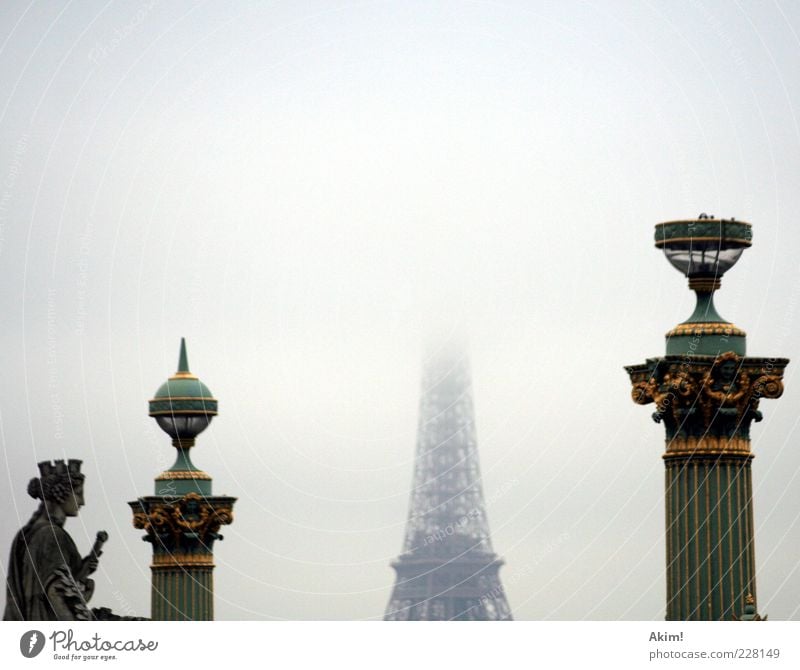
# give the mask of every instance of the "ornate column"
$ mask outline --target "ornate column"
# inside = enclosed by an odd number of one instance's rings
[[[153,547],[151,607],[153,620],[213,620],[213,544],[223,538],[218,532],[221,526],[232,523],[234,498],[226,496],[212,496],[212,477],[194,466],[189,455],[196,436],[206,428],[217,411],[217,403],[210,391],[189,369],[185,343],[182,338],[178,371],[163,384],[149,403],[149,413],[170,436],[177,453],[175,465],[155,478],[155,495],[142,497],[131,503],[134,527],[147,531],[143,539],[151,543]]]
[[[751,244],[751,224],[701,218],[656,225],[656,246],[664,249],[671,263],[689,277],[689,285],[697,294],[697,307],[689,319],[667,333],[666,357],[648,359],[644,364],[626,367],[633,385],[632,398],[638,404],[656,404],[653,419],[666,427],[665,476],[666,512],[667,620],[730,620],[756,614],[756,594],[750,431],[751,423],[761,421],[760,399],[780,397],[783,390],[782,375],[788,359],[746,357],[746,334],[720,317],[713,306],[713,292],[719,288],[722,274],[735,264],[743,250]]]

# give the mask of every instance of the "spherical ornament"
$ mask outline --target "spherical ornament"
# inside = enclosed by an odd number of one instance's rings
[[[182,338],[179,360],[178,371],[163,384],[149,402],[149,415],[155,418],[162,429],[175,440],[189,443],[206,428],[217,411],[218,403],[207,386],[189,371],[185,340]]]

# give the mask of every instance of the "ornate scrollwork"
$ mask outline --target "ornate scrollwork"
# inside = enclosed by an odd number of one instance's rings
[[[641,381],[633,383],[633,387],[631,392],[632,400],[637,404],[645,405],[655,401],[656,398],[657,386],[654,379],[652,378],[646,381]]]
[[[175,548],[182,546],[190,540],[189,544],[211,545],[215,539],[219,539],[218,531],[221,525],[227,525],[233,522],[232,505],[205,498],[194,492],[190,492],[181,498],[173,501],[154,502],[146,507],[134,512],[133,521],[134,527],[145,530],[151,540],[157,538],[163,544],[168,541],[170,547]]]
[[[760,398],[778,398],[783,392],[782,372],[788,361],[784,359],[759,359],[742,357],[733,352],[727,352],[714,358],[703,356],[669,356],[648,361],[645,365],[627,367],[631,377],[633,402],[644,405],[654,402],[657,407],[653,417],[656,422],[665,422],[668,443],[682,444],[690,442],[721,453],[744,453],[742,440],[749,440],[749,427],[752,421],[758,421],[762,418],[758,408]]]
[[[775,375],[762,375],[753,382],[753,395],[758,398],[776,399],[782,396],[784,388],[782,378]]]

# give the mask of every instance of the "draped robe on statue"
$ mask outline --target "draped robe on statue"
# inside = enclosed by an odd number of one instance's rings
[[[78,580],[81,573],[83,561],[73,540],[61,525],[43,513],[17,533],[12,544],[7,577],[7,597],[4,620],[59,620],[63,619],[88,620],[92,618],[86,604],[93,590],[93,581],[88,579],[84,581]]]

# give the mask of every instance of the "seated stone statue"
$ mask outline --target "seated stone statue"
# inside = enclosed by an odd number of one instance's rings
[[[30,520],[17,534],[12,544],[7,575],[7,600],[4,615],[4,620],[89,620],[95,618],[87,606],[94,589],[94,581],[88,577],[97,569],[102,544],[108,537],[104,531],[99,532],[94,546],[86,557],[81,556],[73,540],[63,527],[67,517],[76,516],[84,502],[83,490],[84,476],[80,471],[81,460],[57,460],[53,463],[47,462],[39,463],[40,476],[29,480],[28,493],[34,498],[42,501]]]

